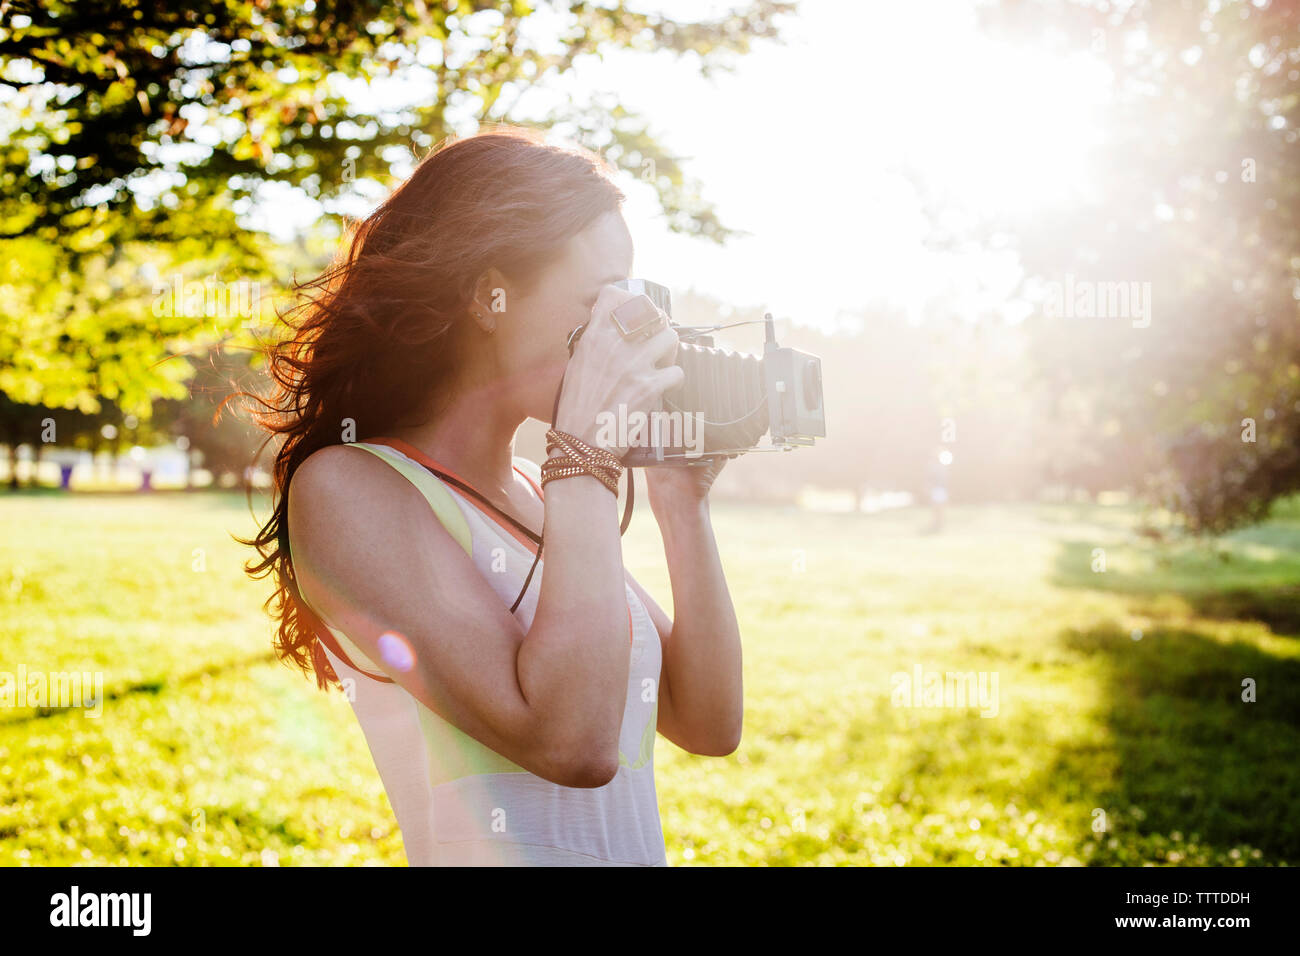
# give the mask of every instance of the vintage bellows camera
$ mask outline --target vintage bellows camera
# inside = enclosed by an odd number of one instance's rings
[[[820,358],[776,343],[772,315],[765,315],[765,345],[762,355],[739,353],[715,346],[710,332],[716,327],[693,327],[671,322],[680,337],[676,362],[685,372],[683,384],[664,393],[662,412],[651,413],[640,434],[643,440],[633,443],[623,461],[627,467],[694,463],[716,454],[736,455],[756,450],[788,450],[798,445],[813,445],[815,437],[826,437]],[[671,296],[668,287],[641,279],[626,279],[614,284],[629,291],[644,294],[671,318]],[[760,448],[759,441],[770,431],[770,445]]]

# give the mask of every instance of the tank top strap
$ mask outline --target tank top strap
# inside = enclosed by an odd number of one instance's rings
[[[413,464],[399,453],[387,445],[353,441],[352,446],[364,449],[387,463],[410,481],[428,502],[437,519],[468,555],[472,555],[472,535],[468,522],[449,491],[440,480],[426,469]]]

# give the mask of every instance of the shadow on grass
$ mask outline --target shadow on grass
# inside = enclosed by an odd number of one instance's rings
[[[1262,623],[1279,636],[1300,637],[1300,584],[1265,590],[1233,589],[1217,593],[1200,594],[1189,598],[1197,613],[1204,617],[1219,620],[1248,620]]]
[[[165,690],[185,686],[212,677],[277,660],[276,652],[269,651],[224,663],[211,665],[174,678],[160,678],[128,684],[106,691],[104,695],[105,704],[139,695],[157,695]],[[85,706],[56,707],[47,706],[34,708],[30,712],[0,721],[0,728],[28,723],[68,713],[84,710]]]
[[[1300,863],[1300,693],[1300,661],[1269,653],[1250,641],[1226,640],[1207,627],[1154,627],[1135,642],[1127,628],[1116,621],[1057,633],[1058,674],[1043,674],[1044,682],[1077,681],[1088,685],[1084,709],[1044,709],[1048,704],[1018,707],[985,722],[970,713],[901,731],[908,743],[877,796],[883,806],[920,798],[923,814],[936,808],[926,804],[947,790],[938,781],[963,780],[976,804],[984,799],[1047,813],[1044,818],[1074,834],[1069,855],[1096,867],[1174,863],[1215,865]],[[883,698],[846,728],[846,751],[877,745],[889,705]],[[832,776],[847,769],[843,755],[833,754],[816,771]],[[933,851],[940,866],[961,861],[963,854],[947,845]],[[1033,676],[1022,675],[1002,688],[1013,699]],[[1010,772],[1020,757],[1033,767],[1023,779]],[[1254,681],[1255,702],[1243,701],[1243,681]],[[1106,833],[1093,832],[1097,809],[1105,812]],[[1031,864],[1038,857],[1021,842],[1022,862]],[[1050,741],[1040,727],[1054,720]]]
[[[1097,719],[1108,728],[1116,759],[1115,779],[1101,793],[1114,809],[1137,808],[1119,829],[1131,828],[1154,845],[1170,846],[1169,834],[1195,835],[1227,864],[1231,850],[1245,844],[1263,851],[1265,862],[1300,861],[1300,816],[1294,812],[1300,788],[1300,660],[1269,653],[1253,641],[1232,639],[1215,629],[1218,621],[1258,621],[1279,637],[1300,638],[1300,537],[1286,527],[1261,527],[1237,537],[1249,542],[1264,534],[1277,557],[1263,558],[1240,549],[1241,540],[1223,540],[1212,548],[1141,544],[1124,546],[1152,550],[1146,573],[1092,572],[1095,542],[1064,541],[1057,556],[1052,583],[1059,587],[1116,594],[1149,601],[1171,594],[1186,602],[1199,621],[1164,625],[1158,619],[1137,640],[1118,622],[1062,633],[1060,643],[1101,668]],[[1082,756],[1061,753],[1048,774],[1078,774]],[[1243,681],[1253,680],[1256,702],[1243,702]],[[1101,862],[1136,862],[1111,858]]]
[[[1137,597],[1152,597],[1170,593],[1185,599],[1197,615],[1213,620],[1255,621],[1263,624],[1278,636],[1300,637],[1300,573],[1290,582],[1286,564],[1277,560],[1264,560],[1230,552],[1189,554],[1185,551],[1157,551],[1157,570],[1148,575],[1127,574],[1109,567],[1104,574],[1092,571],[1095,542],[1073,540],[1062,542],[1050,583],[1061,588],[1093,590]],[[1261,582],[1257,587],[1240,583],[1254,578]],[[1225,586],[1216,585],[1216,580],[1234,582]]]
[[[1244,844],[1264,851],[1264,862],[1300,861],[1300,817],[1294,809],[1300,798],[1300,675],[1299,661],[1276,657],[1247,642],[1228,642],[1197,630],[1156,628],[1136,641],[1116,623],[1088,629],[1065,631],[1060,643],[1100,665],[1102,681],[1096,716],[1108,729],[1116,758],[1114,780],[1092,782],[1108,815],[1121,818],[1120,832],[1128,828],[1160,845],[1170,845],[1161,839],[1177,832],[1212,848],[1215,857],[1229,863],[1228,853]],[[1074,776],[1086,771],[1087,755],[1063,752],[1046,771],[1046,779]],[[1243,702],[1243,681],[1254,680],[1256,702]],[[1122,857],[1097,862],[1130,863]]]

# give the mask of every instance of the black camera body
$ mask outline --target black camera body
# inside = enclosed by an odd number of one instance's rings
[[[703,463],[709,455],[736,455],[758,450],[759,440],[770,431],[771,447],[761,450],[787,450],[800,445],[811,445],[826,434],[820,359],[811,354],[776,344],[773,316],[765,314],[765,345],[761,356],[716,347],[708,329],[682,326],[671,320],[671,294],[666,286],[640,279],[626,279],[614,284],[629,291],[646,295],[667,314],[680,339],[676,361],[686,375],[681,385],[664,393],[661,411],[648,413],[646,421],[620,422],[634,436],[623,462],[626,467]]]

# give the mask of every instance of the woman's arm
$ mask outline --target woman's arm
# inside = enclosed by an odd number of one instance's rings
[[[342,444],[315,452],[297,471],[290,486],[289,515],[291,550],[299,585],[320,613],[417,700],[481,743],[541,777],[571,787],[602,787],[618,770],[617,741],[625,699],[628,667],[626,611],[623,600],[616,500],[595,478],[572,478],[549,485],[546,500],[546,570],[535,619],[527,634],[410,482],[380,459]],[[391,632],[402,636],[414,663],[407,671],[380,652],[379,636]],[[571,529],[586,529],[580,542]]]
[[[738,749],[743,725],[742,651],[738,624],[711,524],[707,491],[722,464],[709,469],[681,469],[661,466],[647,470],[651,501],[663,538],[673,597],[674,615],[672,621],[635,582],[631,582],[650,612],[662,639],[663,661],[660,683],[658,729],[669,740],[691,753],[724,756]]]

